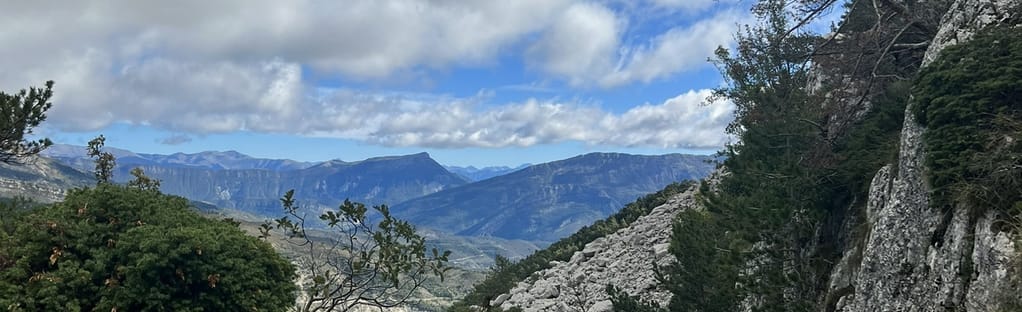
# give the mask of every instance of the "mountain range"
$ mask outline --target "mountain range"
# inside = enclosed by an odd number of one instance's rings
[[[198,168],[214,170],[228,170],[261,169],[277,171],[301,170],[315,165],[319,162],[304,162],[285,159],[272,159],[256,158],[234,151],[226,151],[222,152],[208,151],[193,154],[177,153],[167,155],[135,153],[127,150],[105,147],[104,151],[114,155],[119,167],[133,168],[137,166],[148,166]],[[94,167],[93,160],[85,156],[87,147],[62,144],[56,144],[41,152],[44,156],[59,160],[73,167],[86,171],[91,171]]]
[[[347,199],[373,205],[389,204],[396,215],[417,225],[463,236],[529,241],[542,246],[609,215],[640,196],[656,191],[673,182],[704,177],[712,170],[711,157],[676,154],[645,156],[611,153],[593,153],[545,164],[486,168],[442,166],[425,153],[374,158],[351,162],[336,160],[312,163],[289,160],[255,158],[234,151],[163,155],[134,153],[126,150],[106,149],[116,156],[115,181],[124,182],[131,178],[129,171],[136,167],[142,168],[146,175],[161,180],[161,191],[222,208],[264,217],[277,217],[281,212],[279,197],[292,188],[300,204],[315,211],[336,205]],[[57,145],[45,152],[45,156],[87,172],[93,169],[92,159],[85,157],[84,146]]]
[[[115,155],[121,154],[116,161],[114,181],[125,182],[131,178],[129,171],[133,168],[141,168],[147,176],[161,180],[161,190],[167,193],[209,203],[219,207],[233,209],[268,217],[275,217],[282,213],[279,198],[293,188],[299,204],[316,210],[337,205],[347,199],[373,205],[398,203],[447,188],[468,183],[464,178],[448,171],[424,153],[401,156],[381,157],[352,162],[334,160],[317,163],[306,163],[289,160],[272,160],[255,158],[235,152],[211,152],[165,155],[137,154],[115,149]],[[61,154],[64,148],[47,154],[70,165],[86,170],[91,164],[91,158]]]
[[[712,157],[676,154],[646,156],[611,153],[593,153],[558,161],[536,165],[508,174],[477,182],[447,189],[396,205],[393,210],[396,215],[422,226],[443,229],[460,235],[473,236],[489,236],[549,243],[609,215],[640,196],[656,191],[673,182],[704,177],[713,169]]]
[[[456,166],[445,166],[446,169],[451,172],[459,175],[472,182],[480,181],[514,172],[531,166],[531,164],[523,164],[516,167],[500,166],[494,166],[481,168],[477,168],[473,166],[462,167]]]

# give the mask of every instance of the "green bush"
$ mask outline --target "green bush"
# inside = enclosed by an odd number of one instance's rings
[[[267,244],[245,234],[234,224],[204,218],[198,215],[183,198],[161,194],[157,191],[102,184],[95,188],[72,190],[63,202],[36,210],[22,218],[11,238],[16,242],[7,253],[15,262],[0,272],[0,308],[16,311],[133,311],[146,310],[169,311],[282,311],[294,304],[294,268]]]

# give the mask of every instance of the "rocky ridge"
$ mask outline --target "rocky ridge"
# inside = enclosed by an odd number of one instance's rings
[[[667,290],[659,288],[652,265],[665,266],[675,259],[668,253],[672,222],[676,214],[686,209],[696,209],[695,197],[698,187],[694,186],[688,190],[674,196],[664,204],[655,208],[647,215],[639,218],[629,226],[614,233],[590,242],[581,251],[577,252],[566,262],[554,262],[551,268],[537,272],[529,280],[520,282],[507,293],[499,296],[490,302],[490,306],[499,306],[505,310],[515,306],[525,311],[610,311],[611,303],[606,292],[608,282],[630,294],[665,305],[672,297]]]
[[[0,163],[0,197],[25,197],[39,202],[48,203],[62,200],[67,190],[76,187],[86,186],[93,182],[93,177],[51,160],[40,157],[30,157],[13,164]]]
[[[1015,279],[1019,251],[1010,233],[1001,231],[994,225],[999,218],[992,210],[978,216],[970,216],[968,207],[956,207],[950,221],[943,225],[943,213],[929,206],[929,186],[926,180],[925,155],[922,144],[922,136],[926,130],[914,118],[913,114],[907,113],[904,121],[897,167],[888,164],[877,173],[871,184],[866,212],[865,236],[861,243],[850,246],[832,271],[826,311],[1006,311],[1020,307],[1008,305],[1022,302],[1019,281]],[[1021,17],[1019,0],[956,0],[943,18],[938,32],[925,54],[923,66],[933,61],[944,48],[964,41],[986,26],[1013,21]]]

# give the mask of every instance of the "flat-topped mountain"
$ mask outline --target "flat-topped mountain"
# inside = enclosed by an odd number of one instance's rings
[[[281,159],[259,159],[233,151],[221,152],[206,152],[191,154],[177,153],[169,155],[141,154],[119,149],[108,149],[117,157],[114,178],[115,182],[126,182],[132,177],[129,172],[133,168],[139,167],[150,177],[161,180],[161,190],[167,193],[213,204],[219,207],[235,209],[264,216],[278,216],[281,212],[279,199],[287,190],[294,189],[301,204],[313,207],[335,206],[347,199],[370,204],[392,204],[468,183],[464,178],[448,171],[425,153],[400,156],[380,157],[351,162],[336,160],[312,163]],[[85,147],[58,145],[46,151],[45,155],[87,172],[93,170],[93,160],[85,156]]]
[[[304,169],[281,171],[262,169],[247,169],[229,170],[158,165],[140,165],[147,175],[162,180],[162,191],[212,203],[218,206],[232,208],[268,216],[281,214],[279,198],[288,190],[293,189],[300,204],[316,207],[335,206],[347,199],[374,205],[396,203],[467,183],[463,178],[449,172],[424,153],[411,155],[375,158],[354,162],[328,161]],[[116,179],[127,179],[126,167],[122,167]]]

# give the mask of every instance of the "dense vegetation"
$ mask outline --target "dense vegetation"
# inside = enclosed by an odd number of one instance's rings
[[[507,293],[519,281],[525,280],[534,273],[551,267],[550,261],[568,261],[575,252],[580,251],[587,243],[626,227],[640,217],[648,214],[654,208],[664,204],[671,197],[692,187],[695,183],[690,182],[674,183],[655,193],[644,196],[627,205],[618,212],[603,220],[597,221],[593,225],[584,227],[574,234],[558,241],[546,248],[538,251],[519,261],[512,261],[504,257],[497,256],[495,265],[485,279],[476,284],[473,291],[452,307],[450,311],[468,311],[469,306],[477,306],[497,310],[497,307],[489,307],[489,302],[500,294]]]
[[[104,183],[93,188],[72,190],[63,202],[31,210],[20,209],[16,220],[4,223],[3,233],[4,245],[0,261],[0,306],[13,311],[42,311],[145,310],[190,311],[210,310],[223,311],[284,310],[294,303],[293,267],[267,244],[245,234],[233,223],[202,218],[183,198],[161,194],[157,191]]]
[[[674,295],[668,307],[672,311],[734,311],[744,304],[756,311],[818,311],[819,300],[825,289],[826,275],[844,247],[856,238],[843,236],[841,225],[862,215],[868,183],[877,169],[895,160],[897,140],[908,95],[907,78],[899,76],[912,72],[913,60],[919,61],[919,52],[907,50],[896,56],[873,53],[869,72],[846,64],[836,70],[840,74],[871,81],[865,87],[868,93],[858,96],[873,103],[866,114],[843,128],[827,127],[843,117],[838,109],[855,102],[830,102],[827,93],[845,86],[825,84],[814,87],[810,68],[813,63],[835,62],[834,58],[816,57],[829,41],[801,30],[799,23],[802,17],[790,9],[813,1],[763,0],[754,5],[753,12],[761,22],[738,33],[736,50],[718,49],[716,60],[729,85],[716,91],[715,96],[737,105],[736,118],[727,130],[740,139],[722,151],[727,173],[716,186],[703,185],[702,201],[707,210],[682,212],[674,224],[670,251],[679,261],[665,270],[663,282]],[[870,23],[873,6],[861,6],[845,16],[860,28]],[[634,307],[637,302],[621,296],[614,301],[618,310],[658,310],[647,306]],[[856,41],[840,43],[846,46],[878,45]],[[897,73],[881,79],[878,71]],[[895,38],[884,45],[915,38]],[[844,51],[850,55],[858,51]]]
[[[672,311],[732,311],[744,306],[756,311],[808,311],[833,308],[832,298],[824,298],[826,275],[842,246],[855,243],[863,233],[842,237],[839,229],[847,219],[860,224],[866,190],[872,174],[883,164],[896,164],[897,138],[909,94],[914,96],[912,114],[925,128],[926,165],[933,192],[931,204],[949,214],[952,209],[970,209],[973,218],[987,209],[996,209],[1016,222],[1022,206],[1022,144],[1017,143],[1022,131],[1022,107],[1017,99],[1022,98],[1022,37],[1010,29],[986,29],[969,43],[947,49],[939,59],[913,78],[919,54],[874,66],[874,72],[864,79],[877,79],[876,67],[900,73],[887,81],[869,81],[882,87],[869,98],[873,103],[869,113],[840,135],[821,140],[823,129],[806,126],[826,123],[826,100],[814,98],[804,82],[806,60],[798,57],[813,45],[781,31],[792,29],[784,12],[785,1],[760,1],[755,12],[767,25],[739,35],[736,56],[722,50],[717,56],[730,83],[717,94],[734,102],[740,108],[730,131],[741,139],[725,149],[725,166],[730,170],[713,192],[704,184],[706,211],[681,212],[674,226],[671,251],[679,262],[668,270],[664,280],[674,296],[668,308]],[[659,311],[664,309],[643,305],[628,296],[616,296],[615,309],[625,311]],[[869,15],[862,15],[865,6],[845,17],[853,26],[868,32]],[[888,46],[905,39],[895,37]]]
[[[912,91],[915,99],[913,111],[918,122],[927,129],[924,135],[928,175],[933,193],[930,204],[949,213],[959,203],[975,209],[973,216],[983,213],[982,209],[995,209],[1002,213],[1019,213],[1022,207],[1022,146],[1019,142],[1022,137],[1022,37],[1017,29],[1001,27],[985,31],[966,43],[945,49],[939,58],[922,71]]]

